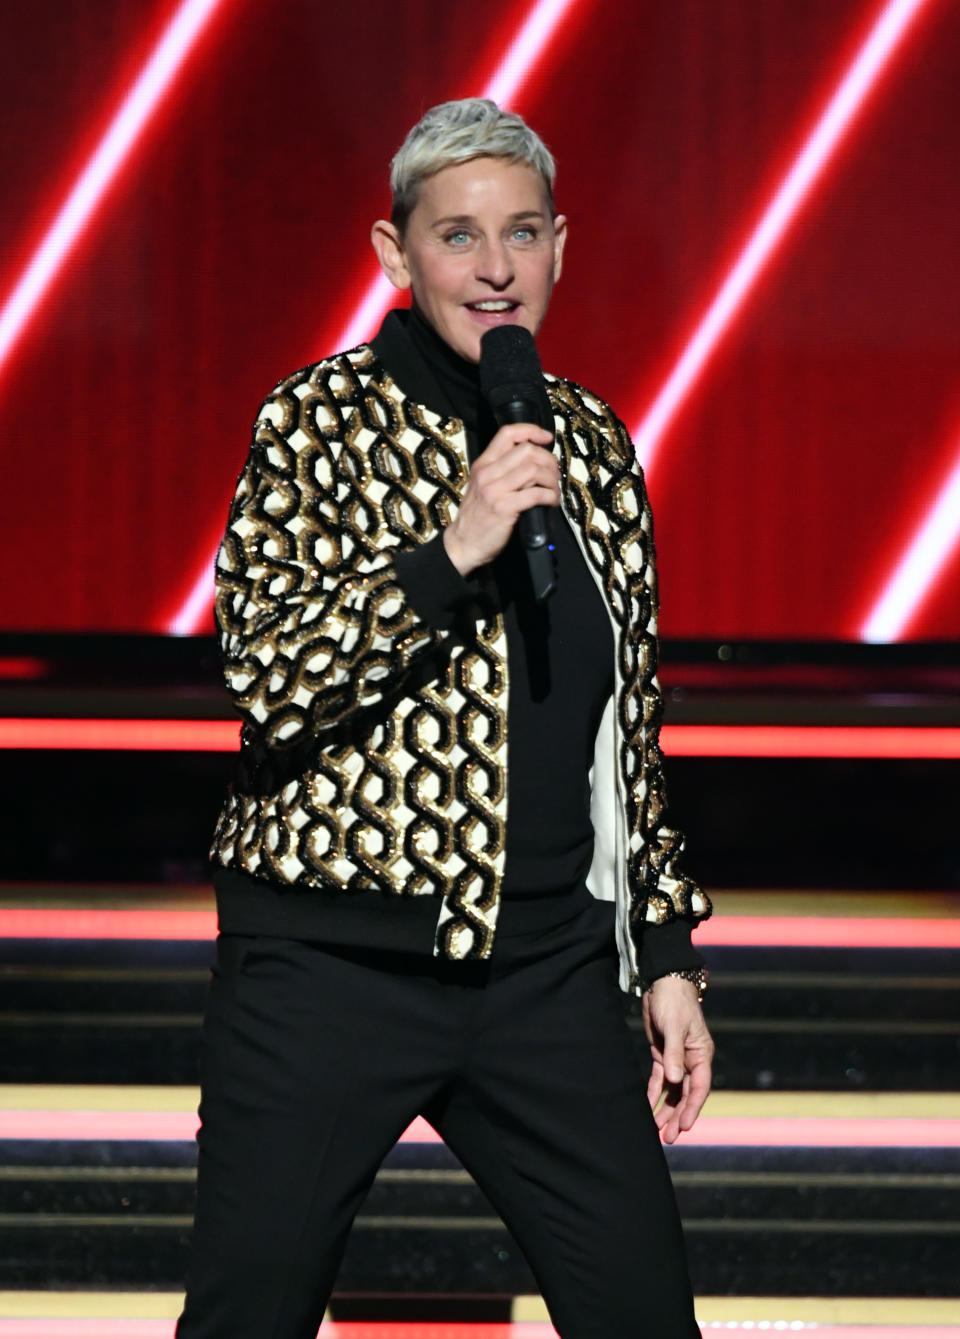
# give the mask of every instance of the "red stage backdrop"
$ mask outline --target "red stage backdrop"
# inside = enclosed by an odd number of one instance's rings
[[[430,103],[499,86],[545,138],[558,157],[558,205],[570,218],[568,264],[539,343],[545,367],[581,381],[609,400],[641,440],[656,517],[666,636],[880,639],[960,637],[960,177],[960,3],[937,0],[491,0],[484,6],[423,0],[343,6],[299,0],[36,0],[0,8],[0,57],[6,109],[0,134],[0,423],[6,628],[15,630],[210,631],[204,584],[258,403],[280,376],[335,349],[374,277],[369,223],[387,211],[386,164],[408,127]]]

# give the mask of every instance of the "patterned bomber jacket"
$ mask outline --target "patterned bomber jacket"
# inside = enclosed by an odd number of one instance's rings
[[[405,396],[367,344],[299,371],[278,384],[261,409],[217,561],[216,612],[228,686],[243,718],[239,775],[220,815],[210,856],[215,864],[294,888],[370,889],[438,899],[434,953],[452,959],[489,958],[494,940],[506,854],[508,655],[502,617],[488,610],[446,631],[424,623],[410,603],[394,569],[397,553],[428,541],[453,519],[469,477],[465,429]],[[547,377],[561,471],[562,507],[608,609],[616,639],[614,691],[599,726],[590,778],[594,855],[587,882],[594,896],[615,900],[622,986],[639,991],[639,942],[643,925],[709,916],[710,901],[677,867],[683,836],[667,824],[658,732],[663,704],[656,677],[657,599],[651,518],[643,481],[626,429],[604,403],[570,381]]]

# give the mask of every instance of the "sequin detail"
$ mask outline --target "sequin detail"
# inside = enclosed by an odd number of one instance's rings
[[[435,952],[450,959],[490,957],[505,863],[507,651],[502,618],[492,613],[479,618],[472,636],[434,631],[417,616],[395,574],[395,554],[429,540],[455,516],[468,476],[464,427],[404,398],[367,345],[297,372],[279,384],[261,408],[217,562],[216,610],[227,683],[244,720],[238,777],[220,816],[211,853],[214,863],[295,887],[332,886],[348,892],[373,886],[399,895],[439,897]],[[656,587],[652,528],[645,490],[626,431],[606,405],[570,382],[548,378],[563,479],[563,507],[603,592],[616,629],[616,759],[629,841],[625,867],[630,921],[699,920],[710,911],[707,899],[675,866],[683,838],[663,822],[665,803],[658,735],[662,704],[656,677]],[[593,784],[616,786],[612,775]]]

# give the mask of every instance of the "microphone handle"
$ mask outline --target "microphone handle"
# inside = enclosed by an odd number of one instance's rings
[[[539,504],[521,513],[518,524],[520,539],[526,553],[534,595],[538,601],[544,601],[556,588],[556,567],[547,509]],[[494,415],[499,427],[511,423],[531,423],[540,425],[542,416],[539,406],[534,400],[519,397],[497,404],[494,408]]]

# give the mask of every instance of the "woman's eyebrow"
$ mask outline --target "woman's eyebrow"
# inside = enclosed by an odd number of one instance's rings
[[[476,222],[476,216],[465,214],[460,215],[444,216],[436,220],[430,225],[434,228],[452,225],[468,225]],[[543,211],[535,209],[518,211],[508,216],[508,222],[516,222],[523,219],[544,219]]]

